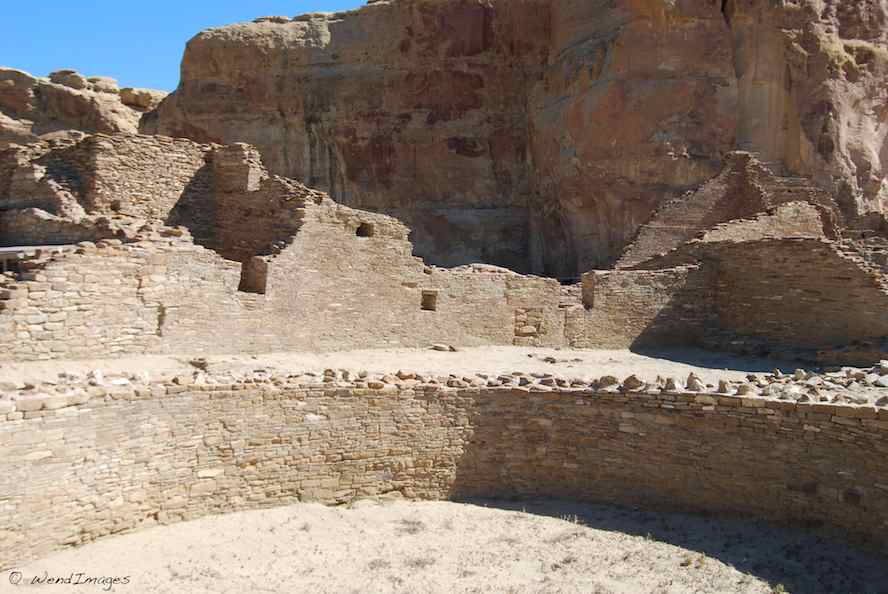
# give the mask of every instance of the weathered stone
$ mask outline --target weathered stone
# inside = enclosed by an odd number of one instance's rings
[[[141,115],[148,109],[155,107],[164,94],[158,91],[148,91],[154,100],[146,107],[139,107],[134,100],[127,104],[122,102],[111,79],[100,77],[87,78],[72,70],[55,71],[47,78],[39,78],[22,71],[0,67],[0,151],[12,143],[25,144],[42,139],[51,140],[65,138],[75,140],[83,137],[84,133],[114,133],[119,132],[136,133]]]
[[[623,380],[623,387],[627,390],[636,390],[645,386],[645,383],[638,378],[634,375],[632,375]]]
[[[689,391],[696,391],[694,392],[706,391],[706,385],[695,373],[690,373],[687,379],[686,386]]]
[[[615,385],[619,385],[619,381],[615,376],[607,375],[602,377],[598,380],[597,385],[601,388],[605,388],[610,387]]]

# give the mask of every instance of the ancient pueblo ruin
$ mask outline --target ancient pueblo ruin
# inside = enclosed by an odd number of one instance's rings
[[[114,80],[63,70],[44,78],[0,68],[0,569],[8,569],[116,534],[221,514],[313,502],[337,506],[385,496],[421,501],[529,497],[754,519],[816,531],[881,555],[888,542],[888,5],[881,0],[374,0],[351,12],[260,19],[201,32],[188,43],[175,93],[118,87]],[[714,352],[733,356],[731,369],[673,373],[582,364],[584,354],[602,350],[650,353]],[[270,365],[267,354],[358,351],[421,352],[436,368],[405,368],[394,355],[388,364]],[[511,350],[539,364],[532,370],[492,368],[484,352]],[[145,362],[165,357],[187,362],[174,373],[156,372]],[[789,361],[782,371],[744,366],[762,358]],[[251,361],[235,370],[211,363],[228,355]]]

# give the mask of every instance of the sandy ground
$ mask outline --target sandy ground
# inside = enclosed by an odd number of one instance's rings
[[[64,552],[0,576],[0,592],[81,592],[105,590],[90,586],[29,585],[34,576],[68,576],[79,573],[95,577],[126,577],[128,582],[111,587],[110,592],[219,594],[264,593],[456,593],[713,594],[717,593],[882,594],[888,591],[888,561],[816,537],[757,524],[673,514],[654,514],[613,507],[550,502],[485,502],[484,506],[439,502],[412,503],[362,501],[344,509],[309,504],[219,516],[117,537]]]
[[[742,379],[749,372],[771,372],[775,367],[791,373],[798,365],[774,360],[745,358],[693,349],[676,350],[647,356],[624,350],[602,350],[590,351],[546,349],[522,347],[482,347],[461,349],[457,352],[439,352],[426,349],[388,349],[314,353],[283,352],[254,355],[206,356],[210,371],[217,373],[261,369],[293,372],[322,371],[329,368],[374,373],[392,373],[402,369],[425,374],[441,374],[510,373],[516,371],[550,373],[567,377],[596,378],[606,375],[615,375],[621,380],[634,373],[643,380],[652,381],[659,375],[684,380],[693,370],[706,382],[716,383],[718,379]],[[0,364],[0,381],[20,382],[53,379],[61,372],[84,374],[91,370],[100,369],[107,374],[148,371],[152,378],[193,372],[194,368],[189,364],[190,356],[160,356],[148,355],[122,358],[11,363]],[[545,361],[548,356],[559,361],[553,364]]]

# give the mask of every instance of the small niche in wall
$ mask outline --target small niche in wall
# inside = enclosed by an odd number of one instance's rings
[[[240,284],[238,290],[242,292],[261,294],[265,294],[266,290],[268,271],[268,264],[264,258],[256,256],[247,260],[242,264]]]
[[[375,229],[373,224],[369,223],[363,222],[358,227],[356,231],[356,236],[358,237],[367,238],[375,236]]]
[[[437,311],[438,291],[422,291],[421,309],[424,311]]]
[[[21,271],[19,260],[15,259],[0,259],[0,273],[6,273],[19,274]]]

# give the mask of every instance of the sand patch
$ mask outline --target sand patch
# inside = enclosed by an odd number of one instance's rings
[[[117,537],[64,552],[20,569],[24,583],[11,590],[4,575],[1,591],[30,591],[25,582],[35,576],[64,576],[81,571],[94,576],[128,576],[129,584],[113,586],[116,592],[219,594],[312,592],[317,593],[448,593],[452,592],[509,593],[685,594],[702,593],[772,594],[780,591],[810,594],[881,593],[888,591],[888,564],[884,559],[802,533],[771,528],[758,523],[708,519],[680,514],[654,514],[613,507],[550,502],[503,503],[485,502],[485,506],[440,502],[364,502],[334,509],[311,504],[217,516]],[[83,586],[42,586],[40,592],[84,592]]]

